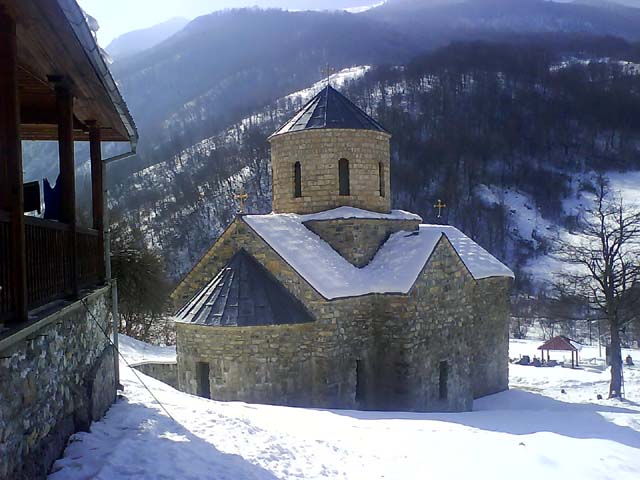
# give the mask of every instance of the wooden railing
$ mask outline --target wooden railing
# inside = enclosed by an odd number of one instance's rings
[[[55,300],[72,296],[76,290],[99,284],[103,278],[104,266],[101,244],[101,237],[98,231],[87,229],[77,229],[75,235],[75,246],[77,253],[74,254],[74,235],[70,226],[62,223],[33,217],[25,217],[25,231],[27,294],[28,309],[35,308]],[[11,254],[9,236],[9,220],[5,213],[0,212],[0,286],[0,320],[11,316],[14,294],[9,281],[8,260]]]
[[[77,228],[77,247],[79,276],[78,280],[80,289],[99,283],[104,277],[104,258],[102,252],[102,239],[97,230],[89,229],[83,229]]]
[[[13,303],[12,291],[8,288],[9,278],[9,267],[8,263],[9,255],[9,237],[10,233],[9,226],[9,215],[0,210],[0,322],[11,314],[11,306]]]
[[[40,306],[53,300],[64,297],[72,292],[73,285],[71,231],[69,226],[58,222],[44,220],[33,217],[25,217],[25,230],[27,277],[27,303],[31,308]]]

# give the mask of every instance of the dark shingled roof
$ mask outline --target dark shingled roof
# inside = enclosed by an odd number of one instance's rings
[[[358,129],[378,131],[388,133],[381,124],[369,116],[352,102],[334,88],[329,85],[324,88],[312,99],[290,120],[275,132],[272,136],[298,131],[314,129]]]
[[[244,250],[239,250],[217,276],[203,288],[179,310],[174,319],[179,322],[194,324],[216,326],[258,326],[312,322],[314,319],[301,303],[294,297],[260,264]]]
[[[552,338],[546,342],[542,345],[538,347],[538,350],[563,351],[577,351],[579,350],[571,339],[565,336],[557,336]]]

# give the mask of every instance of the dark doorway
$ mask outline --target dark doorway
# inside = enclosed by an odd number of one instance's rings
[[[448,394],[448,372],[449,368],[448,365],[448,361],[441,361],[439,365],[439,400],[447,400]]]
[[[364,364],[362,360],[356,360],[356,383],[355,400],[360,408],[364,403],[366,395],[365,383],[365,379]]]
[[[209,363],[203,362],[197,362],[196,366],[197,386],[197,395],[207,399],[211,398],[210,393]]]

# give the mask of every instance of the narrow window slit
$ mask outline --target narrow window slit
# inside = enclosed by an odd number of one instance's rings
[[[449,368],[448,365],[448,361],[441,361],[439,365],[439,396],[440,400],[446,400],[448,396],[448,372]]]
[[[294,165],[294,198],[302,198],[301,173],[301,165],[298,160]]]
[[[342,196],[349,196],[350,194],[349,164],[348,160],[342,157],[339,161],[339,194]]]

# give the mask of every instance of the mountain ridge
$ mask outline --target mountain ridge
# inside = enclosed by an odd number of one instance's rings
[[[173,35],[186,26],[191,21],[183,17],[173,17],[173,18],[146,28],[138,29],[125,33],[113,39],[105,49],[110,56],[114,59],[120,59],[131,56],[155,46]]]

